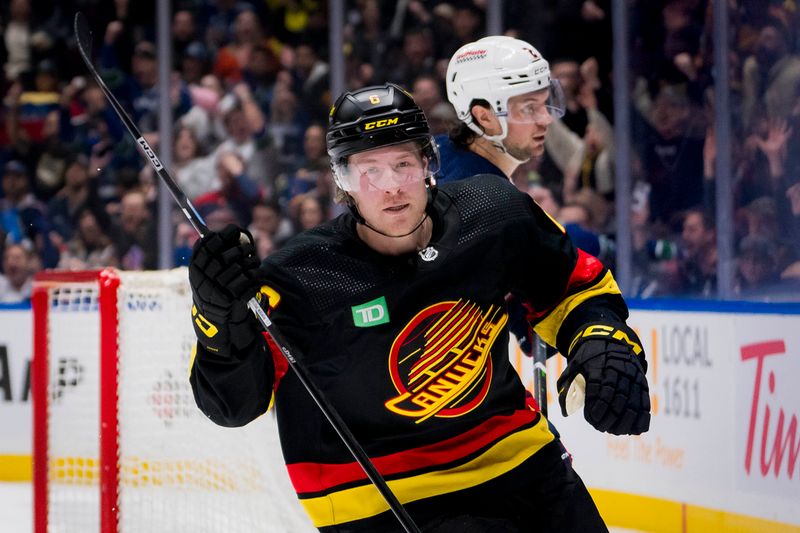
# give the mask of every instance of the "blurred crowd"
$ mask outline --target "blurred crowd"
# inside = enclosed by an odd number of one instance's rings
[[[93,29],[93,51],[99,72],[153,147],[159,146],[158,51],[155,36],[156,0],[65,0],[11,0],[0,7],[0,89],[4,98],[0,112],[0,303],[28,298],[32,274],[43,268],[81,269],[110,266],[126,269],[157,268],[156,206],[157,179],[81,62],[71,28],[75,11],[83,11]],[[334,98],[329,87],[327,4],[320,0],[172,0],[172,72],[169,95],[174,117],[171,172],[213,230],[233,222],[249,229],[263,258],[294,235],[340,213],[325,148],[326,116]],[[633,128],[633,234],[636,296],[716,295],[714,76],[711,2],[706,0],[629,1]],[[728,44],[732,102],[737,292],[747,298],[800,280],[800,16],[793,0],[729,1],[731,40]],[[610,0],[505,0],[503,17],[507,34],[532,42],[548,59],[567,96],[567,115],[550,127],[545,157],[520,167],[512,179],[563,224],[573,224],[590,237],[587,250],[614,266],[614,167]],[[392,81],[408,88],[427,115],[435,134],[448,132],[456,117],[446,97],[444,75],[450,56],[460,46],[485,35],[487,0],[348,0],[344,30],[347,89]],[[174,264],[186,264],[197,236],[181,214],[174,212]]]
[[[717,286],[716,179],[715,173],[716,151],[714,123],[715,76],[712,2],[705,0],[630,1],[631,110],[632,174],[633,179],[631,224],[634,274],[632,295],[644,298],[656,296],[716,297]],[[800,54],[800,14],[795,2],[767,0],[728,1],[730,41],[726,46],[730,78],[732,175],[734,205],[735,291],[740,298],[777,299],[800,299]],[[548,41],[544,53],[564,88],[569,106],[565,118],[551,127],[545,159],[530,162],[530,176],[538,175],[530,193],[563,223],[575,222],[600,237],[598,250],[591,251],[614,265],[614,161],[609,50]],[[609,3],[587,1],[575,13],[576,24],[594,29],[585,33],[602,48],[610,42]]]

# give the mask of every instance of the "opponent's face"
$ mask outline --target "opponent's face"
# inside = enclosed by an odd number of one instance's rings
[[[427,169],[427,161],[422,156],[416,143],[409,142],[367,151],[350,156],[348,163],[348,172],[353,178],[358,177],[358,189],[348,192],[353,198],[359,211],[370,226],[389,235],[404,235],[413,230],[424,216],[427,200],[425,180]]]
[[[548,107],[549,90],[546,89],[513,97],[508,100],[508,110],[507,114],[508,132],[503,142],[509,153],[516,158],[523,160],[543,155],[545,135],[548,127],[554,120]]]

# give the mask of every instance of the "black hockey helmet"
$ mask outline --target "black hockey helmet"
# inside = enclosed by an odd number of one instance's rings
[[[431,136],[429,125],[424,113],[414,101],[411,95],[398,85],[388,83],[380,86],[373,86],[342,94],[331,108],[326,143],[337,184],[345,191],[352,190],[342,178],[342,168],[346,165],[348,156],[356,153],[391,145],[412,141],[418,144],[428,161],[428,174],[433,175],[439,168],[438,152]]]

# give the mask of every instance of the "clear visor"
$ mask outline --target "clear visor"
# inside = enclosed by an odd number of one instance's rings
[[[554,79],[547,88],[522,94],[509,98],[506,112],[498,113],[498,116],[505,116],[509,122],[522,123],[536,123],[548,120],[548,115],[556,119],[563,117],[565,110],[565,101],[563,91],[559,82]]]
[[[332,167],[336,181],[340,188],[348,192],[374,192],[394,190],[421,182],[438,171],[439,164],[437,151],[434,144],[427,142],[423,147],[415,142],[406,142],[399,144],[386,146],[354,154],[348,157],[346,162],[334,163]]]

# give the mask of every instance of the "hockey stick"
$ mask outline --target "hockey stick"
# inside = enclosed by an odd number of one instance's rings
[[[547,417],[548,406],[547,389],[547,371],[546,367],[547,357],[547,346],[537,333],[533,333],[532,337],[533,347],[533,377],[534,397],[539,405],[540,410],[545,417]]]
[[[247,304],[264,329],[263,335],[270,337],[286,359],[296,375],[373,484],[381,494],[405,530],[410,533],[420,533],[419,529],[405,510],[338,413],[328,401],[322,392],[309,377],[300,353],[290,349],[288,344],[276,328],[255,298],[251,298]],[[77,12],[74,21],[74,29],[80,54],[92,76],[123,123],[147,157],[160,178],[165,184],[187,218],[201,237],[208,233],[208,229],[200,215],[160,161],[138,129],[104,82],[91,61],[91,32],[84,14]]]

